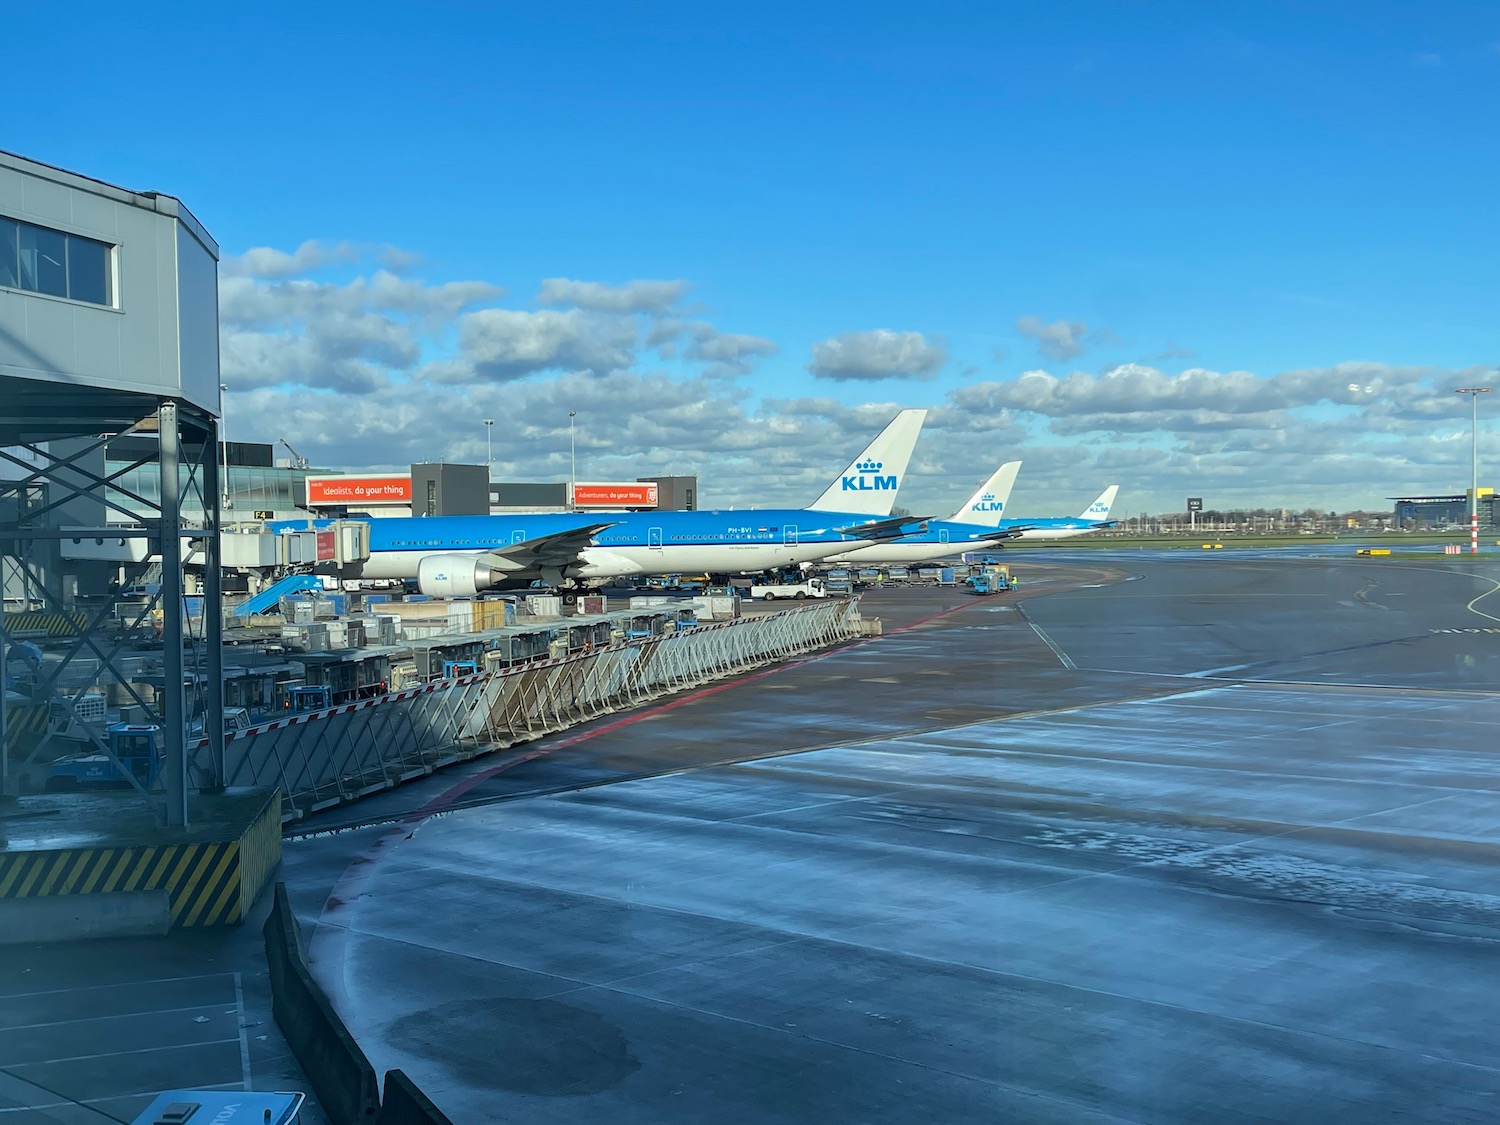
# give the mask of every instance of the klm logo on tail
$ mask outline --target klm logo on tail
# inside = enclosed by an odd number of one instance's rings
[[[1106,515],[1108,512],[1108,506],[1100,502],[1096,502],[1088,508],[1088,514],[1093,515]]]
[[[971,510],[977,512],[999,512],[1004,510],[1004,501],[995,500],[993,493],[985,493],[980,500],[971,506]]]
[[[842,476],[841,482],[843,491],[894,491],[898,489],[898,477],[894,475],[879,475],[884,463],[869,459],[856,464],[857,476]]]

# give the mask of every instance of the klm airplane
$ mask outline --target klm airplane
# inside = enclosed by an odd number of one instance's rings
[[[824,559],[823,564],[873,566],[914,564],[938,559],[966,550],[982,549],[979,543],[989,544],[1003,537],[998,530],[1020,467],[1021,461],[1012,461],[1001,465],[970,499],[945,521],[920,521],[907,525],[912,533],[896,540],[844,551]]]
[[[864,565],[903,565],[931,561],[968,551],[978,551],[1001,548],[1008,539],[1061,539],[1116,525],[1107,518],[1119,486],[1112,485],[1077,518],[1048,517],[1035,519],[1001,518],[1020,462],[1004,464],[978,494],[949,521],[923,520],[907,523],[903,536],[827,558],[825,562]]]
[[[661,511],[378,518],[370,520],[370,558],[342,572],[345,578],[415,580],[423,594],[463,598],[488,590],[529,585],[533,580],[572,590],[630,576],[681,573],[736,574],[796,566],[901,533],[910,518],[888,518],[927,411],[905,410],[836,478],[810,508],[680,512]],[[306,529],[307,521],[270,524],[270,531]]]
[[[1119,485],[1111,485],[1076,518],[1005,519],[1000,523],[1001,529],[1019,529],[1018,538],[1033,540],[1055,540],[1086,534],[1090,532],[1117,526],[1118,521],[1109,520],[1109,514],[1118,492]]]

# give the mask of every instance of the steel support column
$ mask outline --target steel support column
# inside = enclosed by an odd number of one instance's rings
[[[158,409],[160,485],[159,552],[162,566],[161,603],[163,615],[163,655],[162,748],[165,755],[163,777],[166,793],[166,823],[170,826],[187,826],[187,783],[184,700],[183,623],[183,580],[179,470],[180,444],[178,409],[175,403],[165,402]]]
[[[203,558],[203,604],[202,627],[205,651],[205,675],[208,688],[203,727],[209,741],[209,771],[201,780],[200,789],[220,791],[225,785],[224,751],[222,631],[223,619],[221,589],[221,532],[224,512],[220,506],[225,497],[225,489],[220,484],[220,471],[227,482],[228,470],[227,462],[221,467],[218,462],[218,449],[227,449],[227,441],[222,440],[224,422],[218,419],[202,444],[202,504],[204,513]]]

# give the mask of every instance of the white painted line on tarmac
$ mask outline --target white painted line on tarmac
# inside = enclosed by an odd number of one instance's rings
[[[1500,618],[1474,608],[1479,601],[1500,590],[1500,583],[1484,577],[1484,581],[1490,581],[1492,585],[1491,589],[1471,600],[1466,607],[1469,611],[1487,619],[1500,622]]]
[[[237,1042],[237,1039],[204,1039],[140,1048],[73,1056],[23,1061],[0,1061],[0,1070],[8,1070],[23,1066],[33,1067],[67,1063],[81,1062],[125,1056],[174,1051],[192,1048],[224,1045]]]
[[[1066,669],[1076,670],[1077,666],[1051,639],[1036,623],[1027,618],[1027,622],[1039,638],[1043,641],[1059,660]]]
[[[252,1089],[252,1081],[246,1023],[246,1013],[244,1003],[241,973],[237,971],[234,974],[237,1023],[239,1032],[240,1055],[242,1071],[242,1088],[247,1091]]]
[[[213,973],[209,974],[197,974],[140,981],[124,981],[23,993],[0,993],[0,999],[16,999],[102,990],[128,988],[197,980],[221,979],[231,974],[224,973]]]
[[[222,1009],[224,1001],[217,1001],[212,1003],[171,1008],[157,1008],[105,1014],[94,1016],[81,1016],[63,1020],[49,1021],[26,1024],[0,1026],[0,1038],[10,1032],[63,1026],[82,1025],[101,1021],[193,1012]]]

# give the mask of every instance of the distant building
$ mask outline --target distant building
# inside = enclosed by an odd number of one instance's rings
[[[1470,493],[1451,495],[1392,498],[1394,505],[1393,517],[1395,526],[1411,530],[1439,528],[1456,525],[1467,526],[1471,517]],[[1480,526],[1493,529],[1495,525],[1495,496],[1493,488],[1479,488],[1478,493],[1478,514]]]
[[[551,483],[545,482],[492,482],[490,486],[490,512],[557,512],[566,510],[568,503],[568,486],[566,482]]]
[[[641,482],[658,484],[658,509],[663,510],[688,511],[698,510],[698,484],[696,476],[663,476],[637,478]]]
[[[488,515],[490,510],[490,487],[487,467],[479,465],[429,463],[411,465],[411,506],[413,515],[434,516],[469,515]]]

